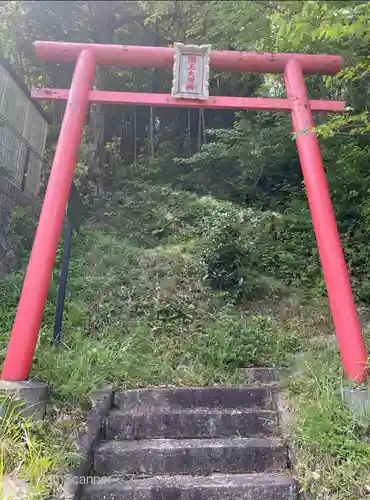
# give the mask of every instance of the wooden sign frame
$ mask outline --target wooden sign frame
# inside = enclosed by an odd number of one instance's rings
[[[190,99],[205,100],[209,98],[210,53],[211,49],[211,45],[187,45],[175,42],[174,48],[173,83],[171,94],[174,98],[183,98]]]

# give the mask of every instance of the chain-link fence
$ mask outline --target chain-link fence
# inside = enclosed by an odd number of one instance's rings
[[[6,117],[0,113],[0,277],[12,268],[16,266],[22,253],[32,244],[37,220],[40,208],[40,201],[36,195],[39,189],[41,171],[44,164],[43,158],[29,142],[23,137]],[[8,167],[18,165],[16,169]]]

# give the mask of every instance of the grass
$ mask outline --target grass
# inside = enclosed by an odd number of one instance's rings
[[[278,359],[280,364],[286,363],[287,355],[299,348],[295,331],[283,331],[268,318],[258,315],[247,315],[230,305],[225,294],[216,295],[202,283],[189,256],[182,252],[160,248],[147,250],[135,247],[125,240],[98,230],[85,230],[74,242],[74,254],[72,258],[63,334],[61,347],[50,344],[53,323],[55,291],[52,286],[32,375],[47,381],[56,399],[76,402],[85,397],[89,390],[103,383],[112,382],[121,387],[137,387],[156,384],[205,385],[236,381],[236,367],[272,364]],[[3,298],[3,307],[8,311],[16,301],[7,285]],[[18,282],[12,283],[13,294],[18,292]]]
[[[23,406],[21,402],[4,395],[0,395],[0,403],[5,409],[0,419],[0,498],[4,498],[5,493],[4,488],[5,482],[13,485],[21,482],[27,489],[25,498],[41,499],[48,498],[52,488],[56,493],[63,484],[63,478],[59,471],[78,462],[78,455],[74,449],[74,443],[79,429],[79,425],[82,421],[82,413],[74,411],[68,415],[65,411],[56,413],[52,411],[43,422],[32,422],[30,418],[23,415]],[[14,499],[20,497],[20,492],[15,492]]]
[[[340,370],[332,355],[338,354],[328,347],[316,356],[312,353],[301,363],[299,375],[293,377],[286,391],[288,405],[294,418],[291,425],[291,433],[297,452],[297,469],[302,489],[312,494],[312,498],[319,500],[355,500],[368,498],[370,493],[370,436],[367,425],[359,425],[347,406],[342,402],[340,391]]]
[[[57,290],[58,264],[53,276],[31,376],[47,381],[52,391],[53,409],[47,421],[36,426],[12,415],[0,422],[1,428],[8,429],[1,451],[4,465],[5,449],[13,449],[11,459],[7,458],[7,473],[26,476],[34,486],[40,484],[34,496],[45,497],[50,475],[64,470],[77,459],[74,439],[90,390],[108,383],[124,388],[158,385],[209,385],[240,382],[235,368],[253,366],[297,366],[299,375],[291,379],[286,389],[286,397],[293,416],[291,432],[298,451],[298,471],[303,489],[318,499],[350,500],[366,498],[370,465],[369,447],[360,444],[367,441],[366,430],[358,426],[338,395],[342,381],[338,351],[332,340],[332,328],[326,300],[304,289],[299,290],[271,276],[257,276],[257,287],[249,286],[246,298],[241,301],[230,291],[212,290],[207,283],[203,248],[212,245],[213,232],[236,220],[244,225],[245,234],[255,234],[269,213],[263,214],[225,202],[139,182],[134,186],[129,184],[106,205],[95,212],[95,217],[74,237],[61,344],[57,347],[51,344]],[[10,276],[0,284],[0,340],[4,357],[9,329],[13,321],[23,276],[21,272]],[[242,276],[253,276],[253,269],[245,268]],[[42,455],[46,461],[37,462]],[[61,257],[59,249],[57,265]]]

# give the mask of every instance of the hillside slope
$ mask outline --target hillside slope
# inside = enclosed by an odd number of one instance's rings
[[[126,183],[115,195],[95,209],[84,228],[74,236],[61,346],[51,345],[58,277],[58,265],[54,273],[32,374],[50,385],[55,403],[55,410],[39,438],[43,447],[51,439],[45,429],[51,429],[54,442],[49,468],[64,466],[74,459],[70,441],[62,446],[66,429],[60,432],[61,413],[70,415],[69,420],[80,414],[79,408],[91,389],[109,383],[124,388],[157,385],[208,385],[238,382],[235,368],[253,366],[293,366],[299,372],[286,383],[286,397],[293,414],[292,433],[298,448],[298,468],[303,488],[323,499],[365,499],[370,461],[369,447],[360,444],[360,440],[368,439],[342,404],[337,392],[341,384],[340,361],[325,298],[317,296],[317,290],[299,289],[293,281],[284,280],[285,270],[278,279],[274,276],[275,267],[293,260],[288,247],[281,256],[281,242],[276,240],[276,230],[283,215],[257,211],[231,203],[144,182]],[[0,283],[1,340],[4,348],[13,319],[21,283],[21,272]],[[279,260],[274,257],[279,252]]]

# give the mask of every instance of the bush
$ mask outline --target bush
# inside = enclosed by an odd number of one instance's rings
[[[216,290],[228,290],[232,289],[235,291],[241,285],[239,272],[241,267],[244,251],[241,240],[241,236],[238,228],[232,225],[227,226],[213,234],[211,240],[206,243],[203,252],[203,261],[206,267],[206,274],[205,278],[209,280],[211,287]]]
[[[6,250],[4,250],[3,255],[0,255],[2,267],[5,270],[16,269],[23,263],[32,247],[37,225],[36,212],[36,208],[35,206],[24,204],[26,205],[19,205],[14,208],[9,219],[9,223],[3,232],[3,237],[5,237],[6,245]]]

